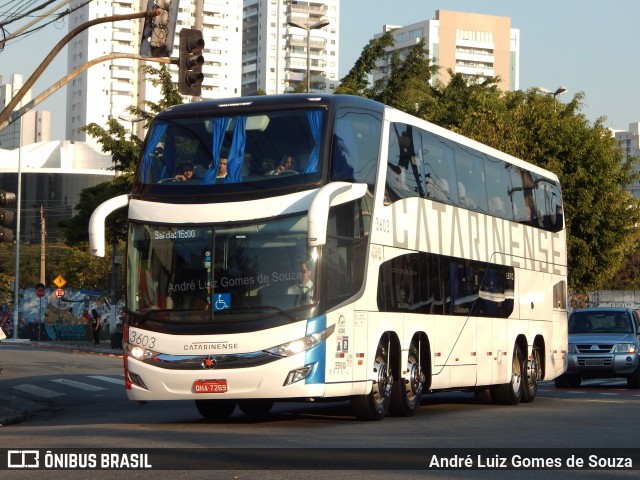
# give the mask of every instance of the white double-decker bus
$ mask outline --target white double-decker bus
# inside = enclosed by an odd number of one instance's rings
[[[113,210],[128,206],[127,295],[123,346],[127,395],[131,400],[194,400],[203,417],[229,417],[237,406],[246,414],[267,413],[276,400],[350,400],[356,418],[378,420],[389,414],[408,416],[416,413],[423,393],[450,390],[472,391],[479,401],[512,404],[534,401],[540,380],[550,380],[564,372],[567,343],[567,273],[565,229],[560,185],[555,174],[379,103],[357,97],[338,95],[285,95],[240,98],[184,104],[159,113],[148,133],[131,194],[109,200],[96,209],[89,224],[92,253],[104,256],[104,220]]]

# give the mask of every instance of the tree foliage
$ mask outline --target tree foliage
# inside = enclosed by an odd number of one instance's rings
[[[556,173],[562,184],[568,242],[569,282],[573,290],[583,292],[601,288],[613,279],[634,251],[639,239],[640,204],[624,187],[639,177],[635,174],[637,159],[625,160],[617,143],[605,127],[603,117],[591,124],[581,112],[584,93],[577,93],[567,104],[533,90],[506,92],[500,89],[500,78],[484,80],[447,71],[451,80],[445,84],[432,80],[437,68],[430,64],[423,45],[417,45],[405,59],[394,56],[386,79],[371,86],[368,81],[378,59],[387,54],[384,49],[391,45],[388,38],[372,40],[364,49],[360,58],[336,91],[374,99],[481,142]]]

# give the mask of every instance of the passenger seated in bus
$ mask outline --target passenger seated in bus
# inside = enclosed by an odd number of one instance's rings
[[[228,158],[224,157],[221,157],[219,161],[218,172],[216,178],[218,179],[222,179],[226,177],[227,175],[227,168]]]
[[[190,180],[194,178],[194,168],[193,164],[189,163],[183,163],[178,170],[178,174],[173,179],[181,181],[186,181]]]
[[[279,166],[272,170],[266,173],[266,175],[277,175],[281,174],[285,172],[294,174],[297,173],[296,169],[296,165],[295,158],[291,155],[285,155],[281,160]]]

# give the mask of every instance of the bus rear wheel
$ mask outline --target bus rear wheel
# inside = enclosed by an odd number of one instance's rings
[[[514,348],[512,360],[512,370],[511,379],[509,383],[495,386],[494,395],[497,403],[505,405],[517,405],[522,397],[524,364],[523,357],[520,347],[516,344]]]
[[[389,347],[386,341],[382,338],[377,347],[374,363],[374,372],[377,378],[373,382],[372,390],[369,394],[356,396],[351,399],[351,404],[356,416],[359,420],[381,420],[385,417],[389,410],[394,381],[393,375],[389,361]]]
[[[522,401],[526,403],[533,402],[537,394],[538,384],[542,376],[542,366],[540,352],[536,347],[533,347],[531,351],[530,358],[524,360],[525,372],[522,393]]]
[[[390,407],[390,411],[393,415],[400,416],[411,416],[415,414],[421,402],[421,397],[425,381],[425,376],[420,362],[419,349],[413,341],[408,352],[407,369],[410,378],[406,379],[401,377],[394,383]]]
[[[198,411],[204,418],[211,419],[225,419],[230,417],[235,409],[237,402],[234,400],[194,400]]]

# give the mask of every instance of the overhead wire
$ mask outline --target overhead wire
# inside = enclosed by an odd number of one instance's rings
[[[88,0],[76,6],[57,13],[53,13],[72,1],[70,0],[65,0],[59,5],[55,6],[51,9],[35,19],[31,22],[17,30],[14,34],[10,34],[4,26],[19,20],[28,16],[32,13],[41,9],[59,0],[48,0],[47,2],[34,8],[28,12],[21,15],[3,13],[9,20],[5,22],[4,17],[0,23],[0,53],[8,42],[16,40],[21,40],[22,38],[40,30],[51,24],[56,22],[73,12],[85,6],[93,0]],[[28,28],[50,16],[55,17],[41,25],[36,26],[33,28]],[[30,5],[34,0],[28,0]],[[2,18],[3,12],[0,12],[0,18]],[[16,0],[24,2],[26,0]]]

